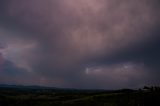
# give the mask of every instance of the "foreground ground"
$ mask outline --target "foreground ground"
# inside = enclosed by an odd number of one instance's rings
[[[158,90],[126,90],[128,89],[122,90],[113,91],[95,90],[81,90],[61,89],[39,89],[11,88],[0,88],[0,106],[160,106],[160,91]]]

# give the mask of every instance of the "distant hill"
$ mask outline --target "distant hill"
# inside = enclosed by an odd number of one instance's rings
[[[4,84],[0,84],[0,88],[10,88],[23,89],[59,89],[61,88],[52,87],[40,86],[32,85],[28,86],[22,85],[12,85]]]
[[[50,87],[44,86],[30,85],[29,86],[23,85],[14,85],[4,84],[0,84],[0,89],[12,89],[27,90],[51,90],[63,92],[80,92],[78,93],[83,92],[91,93],[96,92],[112,92],[116,90],[111,90],[97,89],[82,89],[68,88],[64,88]]]

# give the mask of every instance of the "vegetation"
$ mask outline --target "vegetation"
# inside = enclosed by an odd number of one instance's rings
[[[114,91],[96,90],[85,90],[65,89],[50,89],[26,88],[28,89],[23,88],[19,88],[13,87],[15,88],[0,87],[0,106],[160,106],[160,88],[158,87],[144,87],[144,89],[134,90],[126,89]]]

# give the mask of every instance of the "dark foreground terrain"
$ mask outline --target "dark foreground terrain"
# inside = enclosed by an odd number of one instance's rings
[[[160,92],[159,88],[150,88],[139,90],[132,90],[126,89],[114,91],[96,90],[84,90],[64,89],[49,88],[37,87],[16,87],[12,87],[5,86],[1,87],[0,88],[0,106],[160,106]]]

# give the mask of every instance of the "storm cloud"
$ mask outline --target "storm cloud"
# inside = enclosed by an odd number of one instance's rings
[[[5,76],[0,79],[0,83],[7,83],[30,84],[53,86],[60,87],[83,88],[100,88],[113,89],[127,87],[140,87],[146,85],[159,85],[160,83],[159,75],[160,51],[159,43],[160,39],[159,34],[160,20],[159,22],[160,14],[160,7],[159,9],[160,2],[157,0],[133,0],[123,0],[119,1],[115,0],[82,0],[78,1],[72,0],[29,0],[2,0],[0,4],[0,66],[1,76]],[[2,67],[8,67],[7,69]]]

